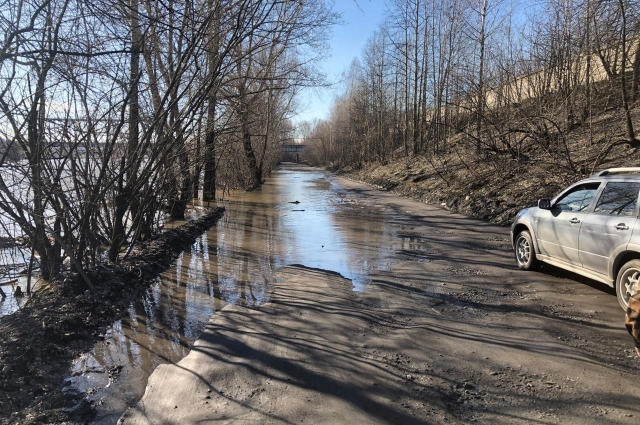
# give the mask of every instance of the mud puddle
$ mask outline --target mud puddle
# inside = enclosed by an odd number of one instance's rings
[[[93,424],[113,424],[125,409],[139,399],[144,392],[148,377],[159,364],[177,362],[186,355],[212,315],[229,303],[256,307],[269,300],[269,284],[275,281],[276,270],[294,264],[338,273],[352,282],[354,291],[364,291],[378,273],[388,272],[402,251],[425,252],[424,242],[403,236],[400,224],[393,222],[393,210],[384,206],[368,204],[365,197],[342,188],[324,171],[286,166],[271,175],[262,187],[251,192],[238,191],[222,202],[226,209],[224,217],[193,245],[190,252],[183,253],[174,266],[160,277],[147,291],[144,298],[130,305],[123,319],[114,324],[92,351],[74,361],[67,382],[68,389],[85,392],[98,411]]]

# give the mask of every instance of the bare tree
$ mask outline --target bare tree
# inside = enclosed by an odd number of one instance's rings
[[[92,2],[73,0],[10,0],[0,19],[0,27],[5,35],[0,48],[0,108],[1,112],[0,209],[7,220],[33,243],[44,278],[55,277],[68,257],[72,268],[86,277],[83,270],[102,261],[102,246],[109,245],[108,258],[116,262],[133,244],[157,231],[166,214],[182,218],[187,204],[198,191],[201,169],[205,168],[204,191],[209,198],[215,197],[217,158],[224,157],[228,163],[225,185],[242,173],[237,153],[230,149],[241,130],[233,106],[232,86],[241,78],[250,78],[257,106],[267,112],[251,117],[250,130],[265,140],[257,154],[265,173],[275,161],[273,145],[288,125],[297,87],[316,84],[322,80],[315,68],[330,26],[337,20],[324,1],[294,2],[239,0],[211,0],[205,3],[188,0],[171,0],[161,3],[144,0],[100,0]],[[268,72],[237,75],[238,65],[245,64],[248,56],[265,62]],[[260,41],[239,55],[251,38]]]

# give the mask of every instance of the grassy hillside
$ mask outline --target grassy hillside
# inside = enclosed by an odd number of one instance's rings
[[[446,141],[444,152],[436,155],[420,155],[393,160],[385,164],[377,163],[365,164],[362,168],[344,167],[340,171],[347,176],[414,199],[485,220],[501,224],[510,224],[519,209],[536,204],[538,198],[552,198],[567,185],[587,176],[600,169],[625,166],[640,166],[640,150],[616,142],[626,138],[622,110],[602,102],[600,113],[568,130],[542,125],[546,118],[520,111],[519,116],[529,119],[516,118],[501,123],[500,128],[525,128],[531,130],[532,134],[520,136],[510,149],[485,149],[477,155],[474,144],[462,130],[453,134]],[[640,128],[640,111],[637,107],[631,111],[637,135]],[[546,115],[553,118],[558,116],[552,109]],[[486,137],[497,137],[487,131]]]

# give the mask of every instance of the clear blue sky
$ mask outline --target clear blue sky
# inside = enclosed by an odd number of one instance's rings
[[[333,89],[305,89],[299,99],[300,108],[299,113],[294,119],[294,123],[309,120],[316,118],[324,119],[328,118],[331,104],[335,96],[341,92],[344,87],[340,82],[344,71],[347,71],[353,59],[359,57],[367,41],[383,18],[386,8],[383,0],[335,0],[334,10],[342,14],[343,25],[337,25],[334,29],[333,36],[330,42],[330,55],[325,62],[322,67],[329,81],[336,83]]]

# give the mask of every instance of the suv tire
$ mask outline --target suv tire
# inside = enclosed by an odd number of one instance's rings
[[[530,233],[526,229],[517,234],[515,241],[515,256],[518,267],[523,270],[532,270],[537,268],[538,263],[535,252]]]
[[[618,273],[616,280],[616,291],[618,300],[623,310],[627,310],[630,297],[636,294],[640,288],[639,282],[640,276],[640,260],[634,259],[624,264]]]

